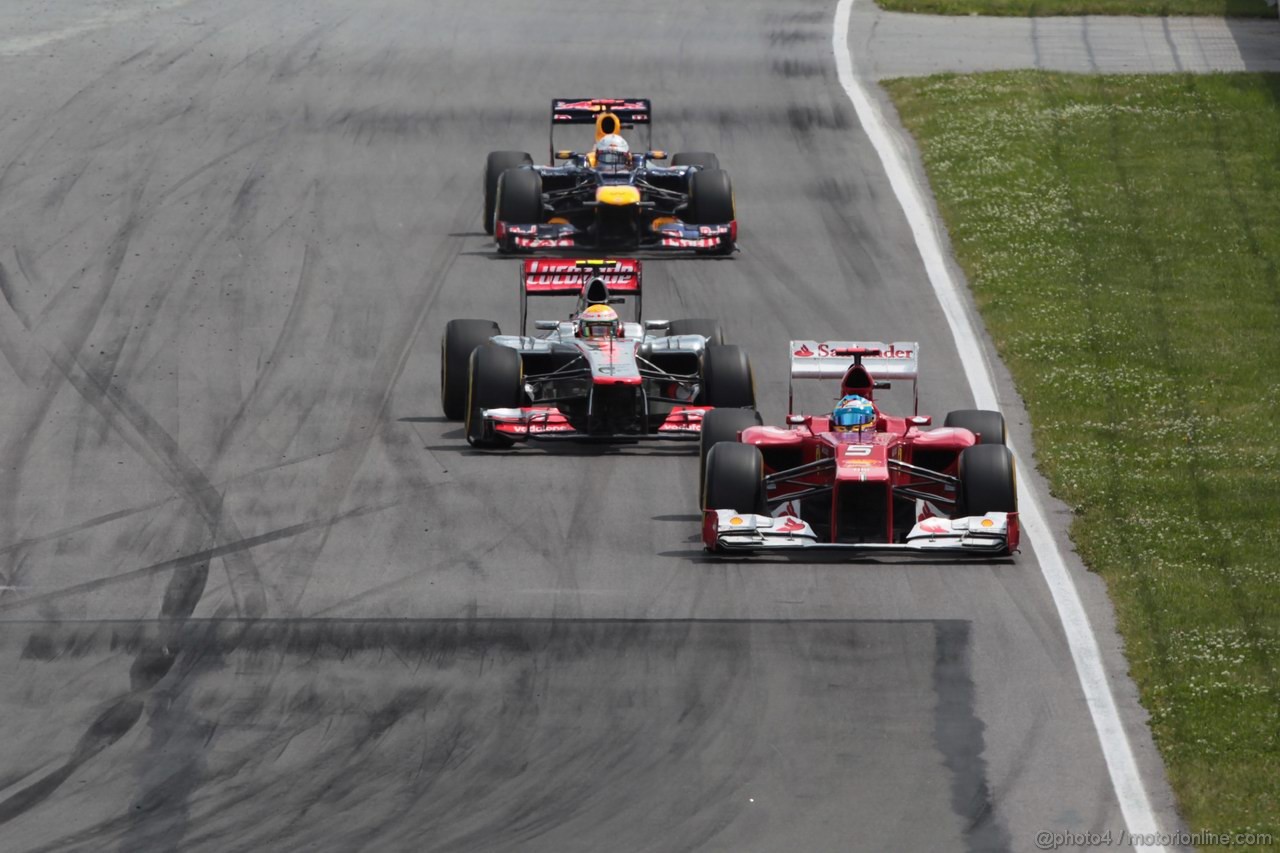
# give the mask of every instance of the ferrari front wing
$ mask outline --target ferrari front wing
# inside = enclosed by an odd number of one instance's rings
[[[1018,549],[1019,529],[1016,513],[991,512],[984,515],[951,519],[936,517],[917,522],[903,543],[834,543],[821,541],[808,523],[790,514],[777,517],[742,513],[721,509],[706,509],[704,513],[702,536],[704,545],[711,552],[748,552],[818,550],[849,553],[853,555],[894,554],[918,556],[1004,556]]]

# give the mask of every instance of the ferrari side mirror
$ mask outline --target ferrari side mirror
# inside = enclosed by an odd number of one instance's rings
[[[914,426],[918,427],[931,425],[932,420],[931,416],[925,415],[916,415],[907,419],[908,423]]]

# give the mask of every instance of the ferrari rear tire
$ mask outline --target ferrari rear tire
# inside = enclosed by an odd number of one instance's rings
[[[958,469],[959,484],[957,514],[961,516],[980,516],[990,512],[1017,512],[1016,468],[1014,458],[1009,448],[999,444],[981,444],[964,449],[959,456]]]
[[[672,166],[696,166],[706,169],[719,169],[718,155],[711,152],[693,151],[676,153],[672,158],[671,162]]]
[[[720,323],[712,319],[698,318],[696,319],[687,319],[675,320],[670,323],[668,334],[672,336],[689,335],[698,335],[707,338],[708,344],[721,345],[725,343],[725,337]]]
[[[741,347],[734,345],[709,345],[704,349],[701,380],[701,401],[703,405],[719,408],[755,408],[755,394],[753,373],[746,353]]]
[[[742,514],[766,514],[764,473],[762,454],[756,446],[732,442],[722,442],[714,447],[708,457],[704,484],[705,508],[730,510]]]
[[[499,178],[495,208],[495,221],[523,224],[538,223],[543,222],[542,187],[541,176],[533,169],[512,168],[503,172]]]
[[[706,509],[705,488],[707,461],[710,451],[719,444],[738,441],[741,430],[764,424],[760,415],[755,409],[713,409],[704,416],[701,429],[699,455],[700,459],[699,474],[699,507]]]
[[[994,444],[1006,444],[1006,425],[1003,415],[997,411],[979,410],[956,410],[947,414],[943,426],[966,429],[978,436],[979,445]]]
[[[494,231],[495,213],[498,183],[501,176],[507,169],[533,164],[532,157],[527,152],[511,151],[496,151],[490,153],[487,158],[484,173],[484,206],[482,223],[486,234],[492,235]]]
[[[463,420],[466,415],[469,383],[470,357],[475,349],[488,343],[492,337],[501,334],[498,323],[489,320],[469,319],[459,319],[448,322],[442,341],[441,364],[441,405],[445,415],[451,421]]]
[[[523,383],[521,359],[515,350],[495,344],[485,344],[475,349],[470,356],[469,381],[465,428],[468,443],[478,448],[498,448],[510,446],[513,442],[504,436],[486,433],[481,413],[483,409],[520,407],[523,401]]]
[[[726,224],[736,218],[733,191],[728,173],[719,169],[704,169],[691,174],[689,184],[689,213],[687,221],[691,224]]]

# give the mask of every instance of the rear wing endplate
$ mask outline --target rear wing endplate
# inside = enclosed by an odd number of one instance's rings
[[[918,414],[918,342],[902,341],[889,342],[871,341],[818,341],[792,340],[790,346],[789,412],[794,410],[794,379],[842,379],[850,367],[860,361],[874,380],[887,383],[892,380],[911,380],[913,385],[913,411]]]
[[[609,295],[633,295],[637,320],[641,319],[641,298],[642,262],[637,259],[525,259],[520,268],[521,317],[521,333],[526,334],[529,296],[581,295],[592,279],[601,279]]]

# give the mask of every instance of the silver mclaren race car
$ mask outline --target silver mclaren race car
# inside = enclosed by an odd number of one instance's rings
[[[521,335],[502,335],[497,322],[464,318],[448,322],[442,343],[441,404],[448,419],[464,420],[467,440],[474,447],[499,448],[526,440],[592,440],[614,442],[653,440],[698,440],[704,415],[715,407],[751,408],[755,405],[753,376],[746,352],[725,342],[719,323],[709,319],[641,320],[641,261],[633,260],[525,260],[521,267]],[[535,321],[536,336],[526,335],[529,298],[544,295],[575,295],[576,307],[567,318]],[[623,320],[617,309],[630,307],[634,319]]]

